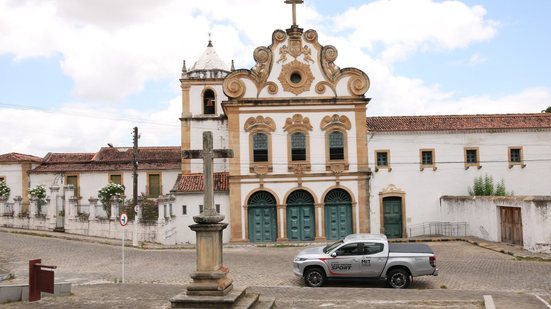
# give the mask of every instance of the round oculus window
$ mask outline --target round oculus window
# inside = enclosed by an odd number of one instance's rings
[[[293,72],[290,76],[290,81],[295,84],[299,84],[302,80],[302,76],[297,72]]]

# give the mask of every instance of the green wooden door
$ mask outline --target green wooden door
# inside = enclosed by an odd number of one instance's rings
[[[255,192],[249,199],[248,204],[248,218],[249,240],[252,242],[271,242],[276,240],[277,236],[277,225],[276,202],[275,198],[270,193],[263,191]]]
[[[314,240],[315,236],[315,226],[314,203],[312,196],[306,191],[302,190],[297,190],[290,194],[287,200],[287,236],[289,241],[297,241]]]
[[[326,238],[329,240],[338,240],[352,233],[352,207],[350,195],[345,191],[341,189],[336,189],[331,191],[327,194],[324,202],[325,218],[325,226]]]
[[[389,238],[402,238],[402,201],[401,197],[388,197],[383,199],[383,211],[384,231],[385,235]]]

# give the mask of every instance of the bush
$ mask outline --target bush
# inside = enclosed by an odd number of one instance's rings
[[[473,182],[473,187],[468,188],[469,195],[474,196],[502,196],[513,195],[513,193],[507,193],[503,178],[500,181],[495,188],[494,185],[493,177],[486,174],[485,176],[480,176],[475,178]]]
[[[124,185],[117,184],[113,183],[110,183],[98,191],[98,197],[99,199],[102,203],[103,207],[107,214],[108,219],[111,215],[111,198],[115,196],[116,196],[120,197],[124,195],[125,188]]]
[[[41,213],[41,206],[46,204],[46,190],[44,185],[37,185],[29,190],[30,197],[33,198],[37,199],[37,212],[39,216]]]
[[[11,189],[8,186],[4,180],[3,180],[1,181],[0,182],[0,197],[3,198],[8,198],[10,194]]]

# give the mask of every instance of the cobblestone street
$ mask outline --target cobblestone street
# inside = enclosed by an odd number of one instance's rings
[[[517,260],[508,255],[492,251],[464,242],[457,242],[436,242],[428,243],[437,255],[437,264],[441,274],[437,277],[421,277],[415,279],[412,288],[421,289],[446,289],[538,292],[545,293],[551,290],[551,262]],[[28,273],[28,259],[41,258],[45,264],[57,265],[56,281],[67,281],[77,284],[112,283],[121,278],[121,247],[60,239],[0,232],[0,267],[11,271],[16,277],[14,282],[26,282]],[[292,286],[303,287],[303,281],[293,276],[291,265],[294,255],[304,248],[279,246],[270,247],[245,246],[229,246],[224,249],[224,262],[231,270],[230,274],[237,286]],[[144,250],[125,247],[126,258],[125,281],[131,283],[186,284],[190,282],[189,274],[195,270],[195,251],[191,249],[180,249]],[[330,283],[331,287],[382,287],[383,285],[376,283],[353,282],[355,283]]]

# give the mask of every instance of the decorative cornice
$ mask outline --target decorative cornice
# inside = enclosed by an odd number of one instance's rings
[[[302,129],[311,131],[312,130],[312,126],[308,117],[304,117],[300,114],[296,114],[286,119],[286,122],[283,128],[285,132],[292,131],[298,129]]]
[[[260,115],[256,117],[252,117],[248,118],[244,125],[245,132],[249,132],[253,130],[266,130],[272,132],[276,131],[276,125],[273,119],[269,117],[264,117]]]
[[[339,127],[343,128],[347,130],[350,130],[352,126],[350,121],[347,116],[342,115],[340,116],[336,114],[335,114],[331,116],[325,116],[322,120],[320,124],[320,127],[322,131],[324,131],[332,127]]]

